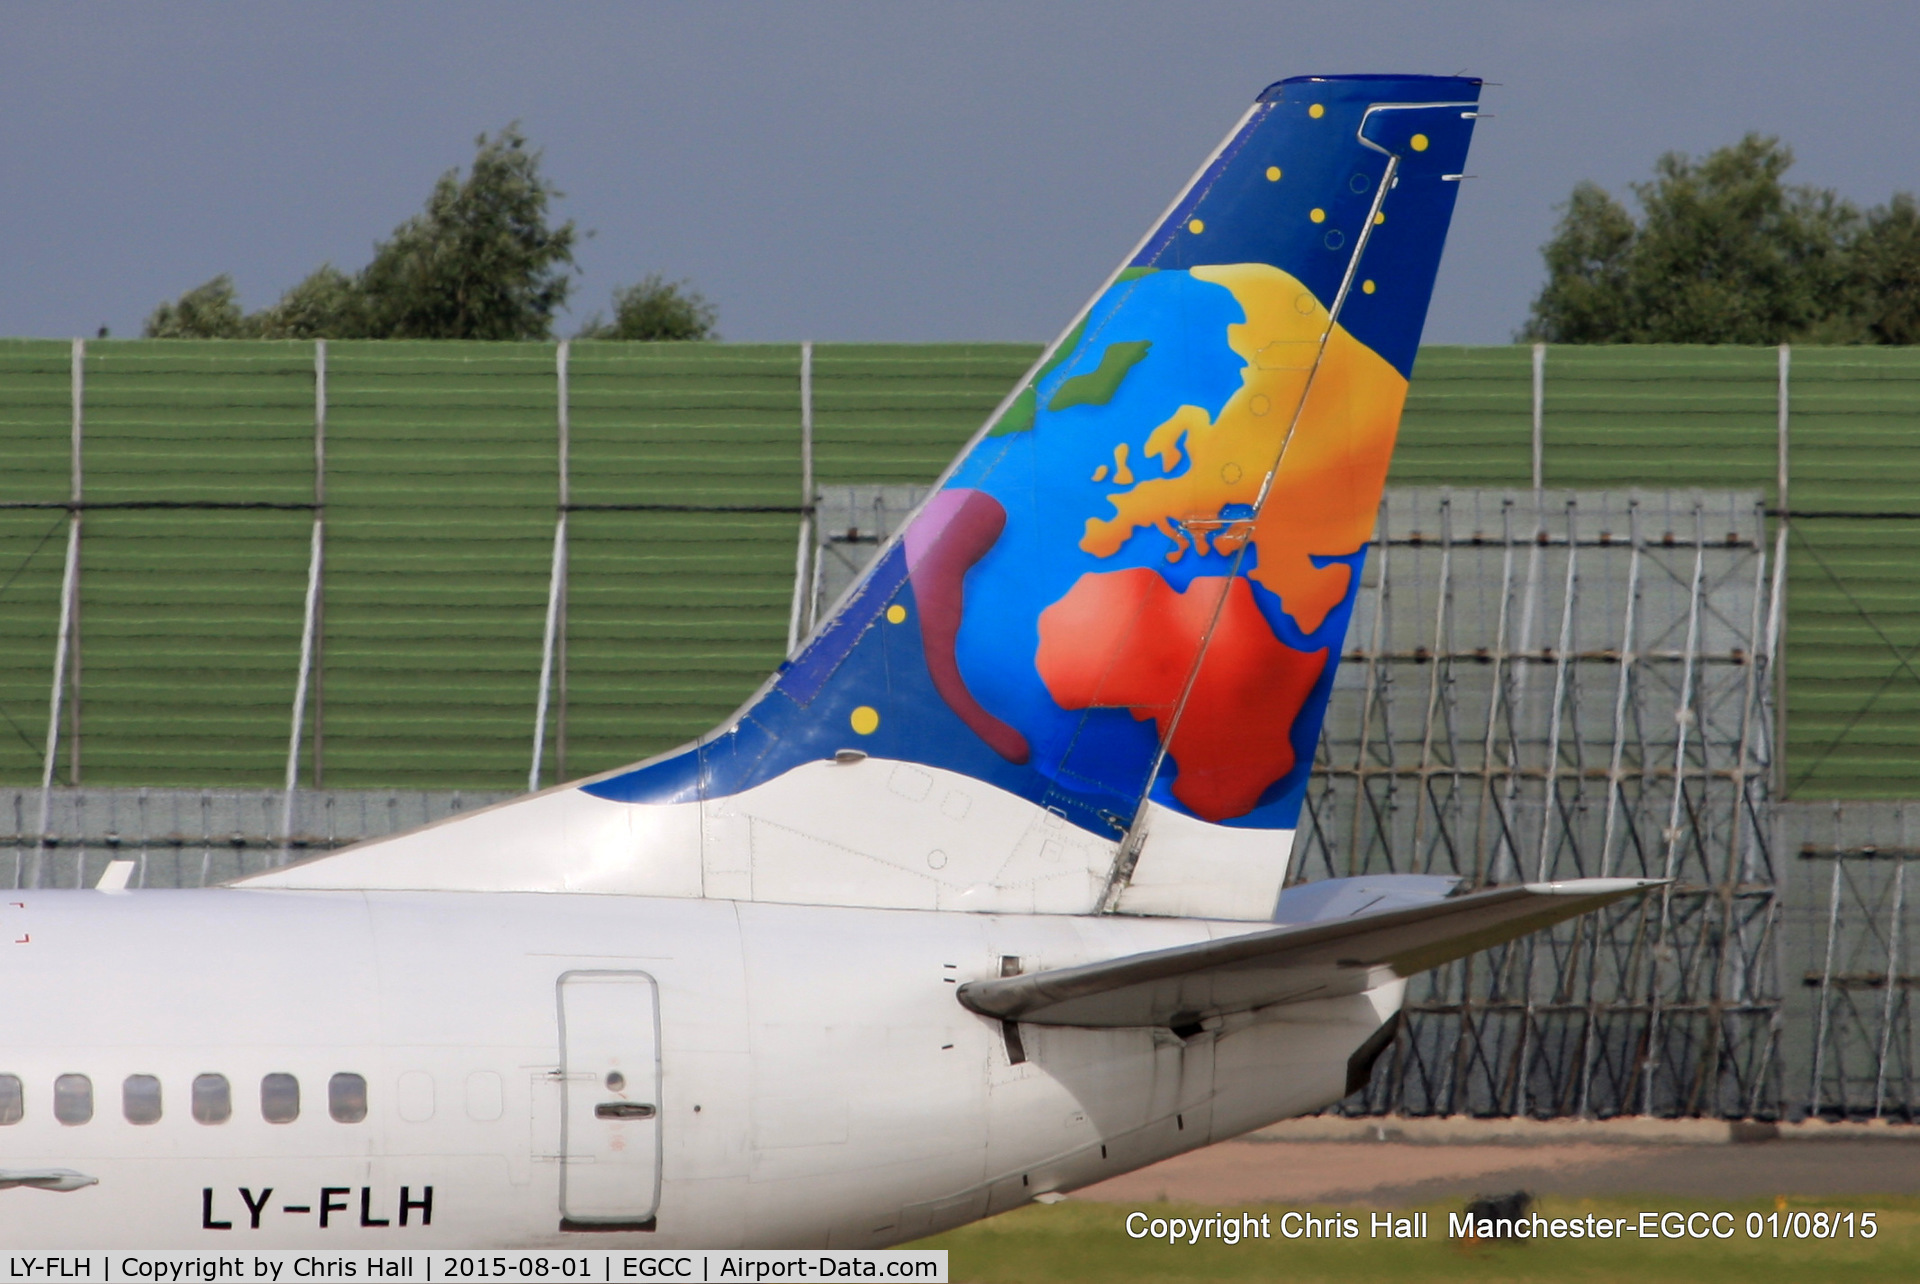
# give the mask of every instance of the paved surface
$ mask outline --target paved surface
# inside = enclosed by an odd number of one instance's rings
[[[1399,1207],[1515,1190],[1576,1197],[1646,1194],[1724,1201],[1761,1199],[1779,1195],[1920,1195],[1920,1144],[1885,1141],[1776,1140],[1745,1144],[1644,1144],[1609,1142],[1522,1145],[1413,1143],[1389,1141],[1278,1141],[1254,1139],[1223,1143],[1075,1192],[1074,1199],[1128,1203],[1165,1199],[1219,1206],[1254,1203],[1323,1203]]]

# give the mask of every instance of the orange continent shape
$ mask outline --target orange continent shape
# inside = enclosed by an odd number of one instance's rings
[[[1198,817],[1217,823],[1252,811],[1267,788],[1291,771],[1296,761],[1291,732],[1323,670],[1328,651],[1302,652],[1281,643],[1262,614],[1244,577],[1198,577],[1181,593],[1152,568],[1083,574],[1068,593],[1041,613],[1036,667],[1052,698],[1065,709],[1125,708],[1138,720],[1154,719],[1163,743],[1207,629],[1219,609],[1218,623],[1168,750],[1177,770],[1170,792]]]
[[[1199,407],[1182,406],[1142,442],[1142,481],[1110,496],[1114,516],[1088,519],[1080,547],[1094,557],[1111,557],[1141,527],[1184,528],[1200,543],[1228,553],[1249,539],[1258,555],[1251,575],[1274,593],[1303,632],[1313,633],[1347,594],[1351,572],[1347,564],[1316,565],[1314,560],[1356,553],[1371,536],[1408,384],[1390,363],[1331,321],[1327,311],[1296,277],[1266,264],[1195,266],[1192,276],[1226,287],[1242,305],[1247,321],[1228,326],[1228,343],[1245,361],[1241,386],[1213,418]],[[1224,507],[1256,503],[1264,476],[1279,461],[1273,485],[1257,521],[1219,525]],[[1309,383],[1324,334],[1325,355]],[[1173,534],[1175,559],[1186,542]]]

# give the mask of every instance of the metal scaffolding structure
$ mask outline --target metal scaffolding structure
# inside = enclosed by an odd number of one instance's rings
[[[1773,1116],[1784,1104],[1777,1052],[1781,1007],[1775,952],[1780,898],[1769,815],[1774,737],[1768,667],[1778,634],[1779,568],[1769,557],[1759,494],[1497,492],[1393,490],[1384,502],[1296,842],[1291,881],[1387,871],[1458,875],[1468,887],[1599,875],[1672,879],[1664,890],[1437,970],[1414,981],[1396,1044],[1355,1109],[1413,1114]]]
[[[881,547],[896,533],[928,493],[929,487],[900,485],[819,486],[814,493],[814,548],[807,596],[809,622],[823,619],[849,589]]]
[[[1796,857],[1790,880],[1789,1026],[1797,1031],[1786,1070],[1796,1109],[1823,1118],[1884,1118],[1912,1122],[1920,1115],[1920,1099],[1915,1096],[1915,1044],[1911,997],[1917,981],[1912,962],[1920,888],[1911,869],[1920,856],[1920,809],[1910,803],[1830,803],[1785,804],[1777,810],[1778,850]]]

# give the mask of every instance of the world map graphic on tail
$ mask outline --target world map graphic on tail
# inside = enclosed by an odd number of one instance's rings
[[[725,796],[846,748],[955,770],[1023,796],[1107,838],[1127,828],[1144,798],[1211,824],[1267,829],[1293,828],[1352,610],[1475,113],[1478,81],[1452,78],[1355,77],[1290,80],[1270,88],[1150,236],[958,461],[897,542],[883,551],[850,598],[736,720],[693,750],[587,786],[603,796],[641,801]]]
[[[1267,786],[1286,775],[1294,765],[1291,727],[1325,666],[1326,650],[1304,653],[1282,644],[1261,616],[1246,580],[1221,578],[1196,578],[1182,594],[1150,568],[1084,575],[1069,593],[1042,613],[1037,667],[1050,695],[1063,709],[1123,708],[1137,720],[1152,718],[1178,769],[1171,794],[1203,819],[1218,821],[1247,813]],[[1174,718],[1209,624],[1214,633],[1177,726]],[[1151,628],[1116,628],[1114,621],[1153,620]]]

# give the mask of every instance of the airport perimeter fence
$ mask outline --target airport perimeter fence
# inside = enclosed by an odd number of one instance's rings
[[[538,779],[580,776],[644,756],[703,732],[748,694],[785,653],[795,598],[795,552],[808,516],[806,468],[822,483],[921,482],[933,476],[1031,361],[1030,345],[936,347],[592,344],[108,342],[0,344],[0,782],[126,786],[513,789],[533,779],[536,714],[544,712]],[[48,752],[50,703],[59,703],[54,751]]]
[[[109,859],[134,859],[139,886],[202,886],[633,760],[699,734],[744,698],[900,522],[944,464],[1038,354],[1033,346],[12,342],[0,344],[0,757],[16,886],[89,886]],[[1425,349],[1410,394],[1387,509],[1436,516],[1383,524],[1368,583],[1378,595],[1394,565],[1402,628],[1454,630],[1453,642],[1354,638],[1297,857],[1296,878],[1382,868],[1446,868],[1478,881],[1597,870],[1627,854],[1605,813],[1628,818],[1638,870],[1674,863],[1685,877],[1653,922],[1623,912],[1597,934],[1552,936],[1441,975],[1415,995],[1393,1054],[1350,1111],[1914,1116],[1911,942],[1920,823],[1897,801],[1920,790],[1920,353],[1892,349]],[[1631,558],[1659,566],[1668,599],[1693,549],[1728,563],[1700,600],[1732,632],[1643,666],[1635,736],[1618,733],[1619,646],[1542,646],[1547,632],[1611,624]],[[1528,513],[1547,539],[1506,533],[1447,563],[1436,513],[1459,503]],[[1554,536],[1555,491],[1573,532],[1578,511],[1620,526],[1640,487],[1686,518],[1648,538]],[[1487,639],[1519,626],[1512,564],[1534,583],[1533,645]],[[1661,684],[1684,651],[1731,688]],[[1510,715],[1498,753],[1455,723]],[[1658,766],[1661,752],[1701,755],[1695,778]],[[1480,648],[1515,654],[1492,687]],[[1730,767],[1742,718],[1758,737]],[[1571,595],[1577,546],[1589,587]]]
[[[784,653],[796,619],[837,571],[832,529],[807,519],[827,488],[926,486],[1039,353],[1035,345],[808,345],[0,341],[0,782],[104,785],[233,788],[285,786],[294,703],[305,690],[297,779],[311,788],[512,789],[531,779],[536,734],[546,782],[637,760],[700,733],[747,696]],[[1899,349],[1581,348],[1426,348],[1410,391],[1392,484],[1513,487],[1757,489],[1770,509],[1770,539],[1786,538],[1782,792],[1795,798],[1920,798],[1920,352]],[[48,711],[58,668],[62,730],[48,755]]]

